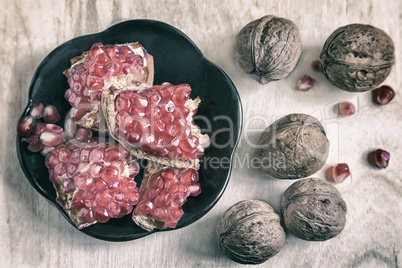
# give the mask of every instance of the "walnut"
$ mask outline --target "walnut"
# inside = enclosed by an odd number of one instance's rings
[[[290,20],[270,15],[267,15],[246,25],[237,35],[235,43],[235,59],[239,67],[246,73],[250,75],[261,84],[265,84],[271,81],[282,79],[287,76],[295,67],[300,57],[302,50],[302,43],[297,26]]]
[[[370,25],[356,24],[349,24],[336,30],[329,36],[324,45],[320,57],[323,63],[322,70],[329,81],[338,87],[346,91],[359,92],[370,90],[376,87],[384,81],[390,72],[395,59],[394,53],[395,49],[394,44],[390,36],[380,29]]]
[[[219,244],[222,250],[230,259],[239,263],[248,264],[259,264],[264,262],[279,252],[283,246],[286,238],[286,235],[280,223],[280,216],[276,214],[271,206],[264,202],[255,200],[245,200],[237,203],[224,212],[217,226],[217,235],[219,240]]]
[[[346,222],[346,213],[347,209],[346,204],[337,189],[327,182],[316,178],[308,178],[293,183],[284,193],[281,200],[281,212],[287,230],[297,237],[310,241],[322,241],[327,240],[336,236],[343,230]]]
[[[259,166],[261,170],[274,177],[280,179],[299,179],[313,174],[322,168],[328,158],[329,144],[323,127],[317,119],[311,116],[303,114],[291,114],[281,118],[265,129],[261,135],[255,152],[255,156],[259,161]]]

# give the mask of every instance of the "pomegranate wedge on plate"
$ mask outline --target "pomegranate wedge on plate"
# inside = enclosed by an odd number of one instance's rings
[[[73,223],[80,229],[84,228],[97,222],[106,222],[111,218],[119,218],[130,213],[139,200],[140,194],[134,178],[140,170],[139,165],[134,158],[125,149],[118,146],[112,147],[104,143],[89,143],[85,144],[74,140],[66,144],[59,145],[58,147],[46,155],[45,164],[49,171],[49,177],[55,188],[57,195],[56,202],[61,205]]]
[[[210,145],[209,136],[201,133],[200,129],[194,122],[192,118],[195,113],[200,102],[200,98],[190,99],[191,87],[187,84],[174,85],[167,83],[140,90],[109,90],[104,92],[102,96],[102,109],[110,134],[126,148],[137,158],[146,159],[162,164],[179,168],[190,168],[199,169],[199,158],[203,155],[204,149]]]
[[[64,95],[65,98],[70,104],[73,107],[70,114],[71,118],[78,124],[84,127],[98,129],[100,117],[99,110],[99,105],[101,98],[102,92],[108,89],[112,86],[116,88],[123,88],[127,86],[135,86],[139,87],[152,86],[154,73],[153,64],[153,58],[138,42],[126,44],[116,45],[104,45],[100,43],[94,44],[89,51],[84,52],[81,56],[76,57],[71,60],[72,65],[68,70],[64,71],[64,75],[68,78],[69,88]]]
[[[140,201],[133,211],[133,221],[143,229],[150,231],[156,228],[162,230],[168,228],[175,228],[178,222],[181,218],[183,214],[182,205],[187,201],[187,197],[200,195],[201,191],[200,185],[198,182],[199,176],[197,171],[193,169],[178,169],[160,165],[149,161],[144,173],[144,177],[140,187],[141,195]]]

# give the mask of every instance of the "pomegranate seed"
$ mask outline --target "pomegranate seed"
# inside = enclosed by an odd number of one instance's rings
[[[66,165],[64,163],[60,162],[55,166],[54,171],[57,175],[61,176],[65,174],[66,174]]]
[[[104,53],[103,46],[103,44],[101,43],[95,43],[95,45],[94,43],[89,51],[89,55],[91,59],[95,59],[97,55],[102,54],[100,53]]]
[[[191,92],[191,88],[187,85],[178,85],[174,91],[172,98],[173,101],[176,106],[184,106],[185,103],[187,99],[188,99]]]
[[[72,120],[74,121],[78,121],[90,110],[84,109],[82,109],[72,108],[70,111],[69,115]]]
[[[355,112],[355,107],[353,103],[346,101],[344,101],[338,104],[338,109],[339,113],[346,116],[351,115],[353,115]]]
[[[102,171],[104,167],[104,164],[100,163],[94,163],[91,167],[89,171],[91,176],[94,178],[99,178],[101,175]]]
[[[39,104],[34,105],[31,110],[30,115],[33,117],[31,118],[37,119],[41,118],[43,109],[44,107],[42,103],[37,103]]]
[[[75,135],[75,139],[81,142],[89,142],[89,141],[92,137],[92,131],[88,129],[84,128],[81,128],[77,130]]]
[[[389,152],[386,151],[381,149],[377,149],[374,154],[374,159],[377,166],[381,168],[385,168],[388,167],[390,159],[390,155]]]
[[[161,101],[161,97],[156,90],[155,92],[154,90],[153,94],[152,92],[148,98],[150,104],[152,105],[156,105]]]
[[[68,164],[66,169],[67,173],[67,174],[69,177],[73,177],[76,173],[77,169],[77,166],[73,164],[69,163],[71,164]]]
[[[118,176],[119,176],[119,172],[117,168],[113,166],[108,166],[104,168],[102,172],[102,179],[106,182],[112,182],[116,180],[117,180]]]
[[[80,209],[79,214],[82,221],[86,223],[90,223],[94,221],[95,219],[95,217],[93,211],[85,207]]]
[[[376,99],[378,104],[383,105],[385,105],[389,103],[395,96],[395,92],[391,87],[387,86],[382,86],[373,91],[376,95]]]
[[[46,167],[50,168],[48,169],[53,169],[57,164],[59,162],[58,157],[58,155],[53,151],[51,152],[50,153],[46,155],[45,159],[45,163]]]
[[[42,142],[40,140],[38,135],[35,135],[28,137],[27,142],[29,143],[28,148],[31,152],[38,152],[42,150],[43,146]]]
[[[316,71],[321,72],[322,70],[322,64],[321,60],[313,60],[311,64],[312,69]]]
[[[98,207],[94,209],[94,217],[97,222],[104,223],[108,221],[109,219],[109,215],[106,209],[102,207]]]
[[[301,91],[308,91],[315,85],[316,81],[316,80],[307,75],[305,75],[299,79],[297,83],[297,89]]]
[[[83,190],[89,190],[93,187],[94,181],[94,180],[90,175],[89,173],[85,172],[86,173],[82,173],[74,177],[74,182],[77,187]]]
[[[70,150],[63,148],[61,149],[59,149],[58,152],[59,161],[61,162],[68,163],[70,162],[71,153]]]
[[[47,105],[43,110],[42,116],[43,120],[47,123],[55,123],[59,121],[60,119],[60,115],[56,107],[52,105]]]
[[[46,124],[45,126],[47,131],[52,132],[59,133],[63,132],[63,128],[54,124]]]
[[[46,131],[41,134],[40,135],[40,141],[46,146],[55,146],[61,143],[61,138],[62,140],[60,133],[54,132]]]
[[[342,183],[345,179],[351,175],[349,167],[346,163],[342,163],[335,165],[332,169],[332,174],[333,180],[337,183]]]
[[[18,134],[22,137],[28,137],[31,135],[35,124],[34,123],[34,118],[31,116],[27,116],[23,118],[22,118],[20,122],[18,124],[17,130]]]
[[[100,162],[104,159],[105,153],[104,149],[102,148],[94,148],[89,155],[89,161],[92,162]]]

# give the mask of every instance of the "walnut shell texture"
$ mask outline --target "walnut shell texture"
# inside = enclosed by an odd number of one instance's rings
[[[280,179],[298,179],[312,175],[323,167],[328,157],[329,147],[329,142],[323,127],[317,119],[311,116],[304,114],[290,114],[277,120],[262,132],[257,148],[255,152],[255,157],[259,159],[260,169],[273,177]]]
[[[280,223],[280,216],[276,214],[271,206],[264,202],[256,200],[245,200],[237,203],[224,212],[217,226],[217,235],[219,240],[219,244],[222,250],[231,260],[244,264],[259,264],[264,262],[279,252],[285,243],[286,235]]]
[[[309,241],[324,241],[334,237],[341,233],[345,226],[346,222],[346,217],[347,207],[338,190],[329,183],[317,178],[308,178],[293,183],[284,193],[281,200],[281,212],[287,230],[297,237]]]
[[[386,79],[390,72],[395,60],[395,49],[393,41],[389,35],[382,30],[371,25],[357,24],[350,24],[337,29],[329,36],[324,45],[320,57],[323,63],[322,70],[328,80],[336,86],[344,90],[354,92],[362,92],[373,89],[379,85]]]
[[[271,15],[267,15],[246,25],[239,33],[236,38],[235,45],[235,59],[239,67],[246,73],[250,75],[261,84],[266,84],[271,81],[279,80],[287,76],[295,67],[300,57],[302,50],[302,43],[297,26],[291,21],[287,19],[278,17]]]

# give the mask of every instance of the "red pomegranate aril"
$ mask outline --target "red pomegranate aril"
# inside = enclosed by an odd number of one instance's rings
[[[77,149],[73,150],[70,156],[70,162],[74,164],[78,164],[80,160],[81,149],[80,151],[80,149]]]
[[[46,155],[45,160],[45,164],[49,169],[53,169],[57,164],[59,162],[58,155],[56,152],[53,151]]]
[[[181,218],[184,213],[181,207],[170,207],[168,211],[170,217],[173,221],[177,221]]]
[[[67,174],[69,177],[73,177],[76,173],[77,170],[77,166],[75,165],[70,163],[69,165],[68,163],[66,170]]]
[[[85,172],[86,173],[81,173],[74,177],[74,182],[77,187],[83,190],[89,190],[93,187],[94,181],[94,180],[90,175],[89,173]]]
[[[85,207],[84,202],[83,192],[82,191],[78,191],[74,196],[72,199],[72,209],[74,209],[78,210]]]
[[[138,95],[132,100],[133,106],[143,107],[147,107],[148,106],[148,102],[147,98],[139,95]]]
[[[124,165],[123,161],[117,160],[112,162],[111,161],[110,166],[113,166],[117,168],[119,173],[120,176],[124,171],[125,169],[125,163]]]
[[[46,125],[48,124],[37,122],[34,124],[33,130],[33,134],[38,135],[39,135],[47,130],[48,130]]]
[[[163,84],[158,90],[163,100],[164,99],[170,99],[172,96],[173,92],[175,89],[175,87],[173,85],[169,84]]]
[[[89,170],[90,174],[93,178],[98,178],[100,177],[104,167],[104,164],[102,163],[96,163],[92,164]]]
[[[47,131],[48,130],[50,132],[61,133],[63,132],[63,128],[57,125],[53,124],[46,124],[45,126]]]
[[[105,161],[107,162],[111,162],[117,160],[122,160],[128,155],[128,151],[122,148],[118,147],[113,147],[105,149]]]
[[[176,109],[176,107],[173,101],[169,100],[162,100],[160,104],[158,105],[162,108],[161,109],[162,114],[172,113]],[[174,118],[173,114],[172,114],[173,118]]]
[[[66,174],[66,164],[65,164],[61,162],[60,162],[55,166],[54,170],[55,174],[59,175],[57,176],[61,176],[65,174]]]
[[[31,116],[27,116],[23,118],[22,118],[20,122],[18,123],[17,132],[21,137],[28,137],[31,135],[34,128],[35,123],[34,122],[34,118]]]
[[[338,104],[338,109],[339,113],[346,116],[351,115],[353,115],[355,112],[355,107],[353,103],[346,101],[344,101]]]
[[[155,91],[149,95],[148,98],[150,104],[154,106],[158,104],[161,100],[161,97],[157,91]]]
[[[37,103],[39,104],[34,105],[31,110],[30,112],[30,116],[32,116],[32,118],[37,119],[41,118],[43,109],[44,107],[42,103]]]
[[[188,184],[197,183],[199,178],[198,173],[194,171],[196,170],[190,169],[186,170],[188,171],[183,172],[182,176],[181,177],[180,181],[186,184]]]
[[[79,83],[79,82],[75,82],[77,83],[74,83],[71,89],[72,89],[72,93],[73,91],[75,95],[78,96],[83,95],[84,88],[83,88],[82,84]]]
[[[377,149],[374,154],[374,159],[377,166],[381,168],[385,168],[388,167],[390,159],[390,153],[382,149]]]
[[[138,173],[140,169],[140,167],[137,161],[136,160],[132,160],[128,162],[127,161],[128,171],[129,176],[131,176],[135,174],[139,174]]]
[[[175,105],[178,106],[184,106],[185,103],[187,99],[188,99],[191,92],[191,88],[187,85],[177,85],[175,90],[172,96],[172,99]]]
[[[103,46],[103,44],[101,43],[95,43],[95,45],[94,43],[89,51],[89,56],[91,59],[95,59],[97,55],[102,54],[100,53],[104,53]]]
[[[110,219],[107,210],[103,207],[97,207],[92,211],[94,211],[94,215],[95,221],[99,222],[100,223],[104,223],[106,222]]]
[[[64,163],[68,163],[70,162],[71,154],[70,150],[69,150],[65,148],[61,148],[61,150],[59,147],[58,152],[59,161]]]
[[[308,91],[315,85],[316,81],[316,80],[307,75],[305,75],[299,79],[297,83],[297,89],[304,92]]]
[[[130,132],[126,134],[125,138],[127,141],[129,143],[134,146],[137,146],[140,139],[140,135],[133,131],[130,131]]]
[[[378,88],[374,91],[376,95],[376,99],[378,104],[385,105],[392,101],[395,96],[395,91],[389,86],[388,86],[385,85]]]
[[[172,123],[174,121],[174,117],[173,114],[166,114],[162,116],[161,119],[162,122],[167,125]]]
[[[146,115],[146,110],[145,112],[144,108],[138,107],[132,107],[130,110],[130,114],[133,115],[140,117],[142,117]]]
[[[60,133],[54,132],[46,131],[39,135],[40,139],[40,141],[46,146],[55,146],[61,143],[62,138],[61,137]]]
[[[75,135],[75,139],[81,142],[85,142],[85,143],[89,142],[89,141],[92,137],[92,131],[88,129],[84,128],[81,128],[77,130]]]
[[[130,105],[130,103],[128,99],[121,97],[117,97],[115,101],[116,111],[120,112],[125,111],[127,111],[129,109]]]
[[[27,142],[29,143],[28,148],[31,152],[37,152],[41,151],[43,147],[43,143],[40,140],[38,135],[35,135],[28,137]]]
[[[119,175],[119,171],[116,167],[112,166],[106,166],[103,170],[101,176],[104,181],[109,183],[114,181],[117,180],[117,179]]]
[[[92,162],[99,162],[103,160],[105,155],[104,149],[102,148],[95,148],[90,152],[89,157],[89,161]]]
[[[188,116],[189,112],[189,111],[186,107],[182,106],[178,107],[176,107],[175,112],[174,110],[173,114],[176,119],[185,118]]]
[[[161,111],[159,107],[150,107],[146,110],[146,114],[151,121],[155,120],[160,119],[162,115]]]
[[[81,218],[82,221],[86,223],[90,223],[94,221],[95,219],[93,211],[88,208],[84,207],[85,208],[81,208],[79,214]]]
[[[191,196],[196,196],[200,194],[201,192],[201,188],[199,184],[191,184],[193,185],[188,185],[187,187]]]
[[[333,180],[337,183],[341,183],[347,178],[351,175],[349,167],[346,163],[340,163],[336,165],[335,165],[332,170],[332,174]]]
[[[311,64],[312,69],[316,71],[321,72],[322,70],[322,64],[321,60],[313,60]]]
[[[56,107],[52,105],[47,105],[43,110],[42,116],[43,120],[47,123],[55,123],[59,121],[60,119],[60,115]]]

